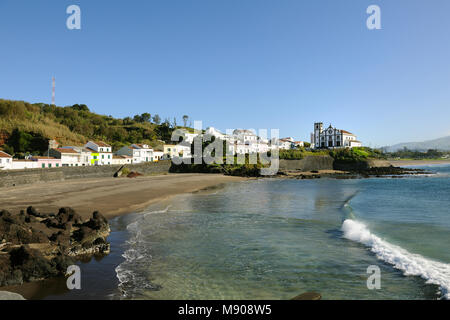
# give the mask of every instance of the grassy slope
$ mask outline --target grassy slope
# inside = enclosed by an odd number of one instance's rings
[[[38,115],[34,115],[31,120],[9,119],[0,118],[0,126],[1,130],[9,134],[16,128],[24,131],[37,133],[49,139],[57,139],[61,143],[65,145],[78,145],[86,143],[88,138],[80,134],[72,132],[68,127],[45,117],[41,117]]]

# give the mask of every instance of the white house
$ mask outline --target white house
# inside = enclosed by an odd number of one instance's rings
[[[49,152],[50,157],[53,157],[61,160],[61,166],[65,167],[68,166],[80,166],[82,165],[81,160],[81,154],[75,150],[74,149],[66,148],[58,148],[54,149],[50,149]]]
[[[205,135],[209,135],[222,140],[227,140],[228,138],[229,137],[213,127],[208,127],[205,131]]]
[[[133,145],[123,147],[116,152],[116,155],[122,155],[132,157],[132,162],[134,163],[151,162],[153,161],[153,149],[148,146],[149,145],[143,144],[131,144]]]
[[[192,144],[194,140],[194,138],[198,136],[200,134],[194,133],[185,132],[184,135],[184,140],[185,142],[190,143]]]
[[[256,135],[256,134],[249,130],[248,130],[237,129],[233,131],[233,134],[236,140],[237,140],[240,142],[247,143],[251,144],[257,142],[258,138]]]
[[[304,141],[294,141],[292,145],[293,145],[294,148],[303,147],[304,147],[305,143],[304,145]]]
[[[349,148],[358,147],[362,146],[362,142],[358,141],[356,135],[353,134],[345,130],[341,130],[333,127],[331,125],[325,129],[323,127],[323,123],[319,122],[314,124],[314,134],[311,135],[311,147],[316,149],[323,148],[343,148],[347,147]]]
[[[278,145],[280,150],[290,150],[292,147],[292,143],[293,145],[294,139],[292,138],[283,138],[279,140]]]
[[[258,141],[257,148],[257,152],[260,153],[265,153],[269,152],[270,149],[269,142],[267,139],[259,139]]]
[[[92,161],[96,165],[107,165],[112,164],[112,160],[113,156],[112,151],[112,147],[109,145],[105,143],[100,141],[96,142],[92,141],[89,141],[85,146],[85,148],[90,149],[92,154],[93,159]]]
[[[119,165],[130,164],[133,162],[133,158],[131,156],[125,155],[113,155],[112,162],[113,165]]]
[[[140,162],[152,162],[153,160],[153,150],[149,145],[145,144],[132,144],[132,147],[137,148],[140,152]]]
[[[164,151],[156,150],[154,150],[153,153],[153,161],[158,161],[163,160],[164,155]]]
[[[80,161],[79,165],[82,166],[88,166],[92,165],[92,152],[93,150],[85,148],[86,147],[80,146],[67,146],[63,147],[60,148],[64,149],[71,149],[77,151],[80,155]]]
[[[175,157],[188,158],[192,157],[191,156],[191,147],[189,146],[178,144],[179,145],[175,145],[169,144],[171,145],[164,145],[163,158],[164,159],[171,159]]]
[[[37,162],[32,160],[22,159],[13,159],[11,169],[14,170],[32,169],[36,169],[39,168]]]
[[[7,170],[12,169],[12,166],[13,160],[12,156],[3,151],[0,151],[0,170]]]

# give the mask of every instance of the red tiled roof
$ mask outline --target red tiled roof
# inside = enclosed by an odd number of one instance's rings
[[[53,157],[39,156],[35,156],[31,157],[32,159],[43,160],[55,160],[57,159]]]
[[[67,153],[78,154],[78,152],[72,149],[59,148],[55,148],[57,149],[53,149],[61,153]]]
[[[7,152],[0,151],[0,158],[12,158],[12,156],[6,153]]]
[[[345,130],[341,130],[342,133],[349,135],[355,135],[353,134],[352,133]]]
[[[111,146],[101,141],[94,141],[95,145],[96,144],[100,147],[111,147]]]

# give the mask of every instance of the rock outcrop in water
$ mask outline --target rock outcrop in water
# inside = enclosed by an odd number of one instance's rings
[[[99,212],[94,212],[91,218],[85,222],[72,208],[61,208],[57,214],[51,214],[39,213],[34,207],[29,207],[26,211],[22,211],[18,214],[14,215],[7,211],[0,211],[0,286],[14,285],[59,276],[64,276],[68,266],[74,263],[77,257],[109,253],[110,247],[106,239],[110,231],[108,222]]]

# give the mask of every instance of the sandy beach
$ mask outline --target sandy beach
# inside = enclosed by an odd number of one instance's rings
[[[448,160],[389,160],[390,163],[394,166],[415,166],[430,165],[449,164],[450,164],[450,159]]]
[[[71,207],[84,217],[90,217],[93,211],[100,211],[106,218],[113,218],[119,215],[138,211],[144,209],[154,202],[165,199],[178,194],[195,192],[218,186],[224,183],[245,180],[245,178],[210,174],[170,174],[157,176],[144,176],[131,179],[127,178],[109,178],[81,179],[7,188],[2,188],[0,194],[0,210],[7,210],[14,213],[32,206],[43,212],[57,212],[58,208],[65,207]]]

